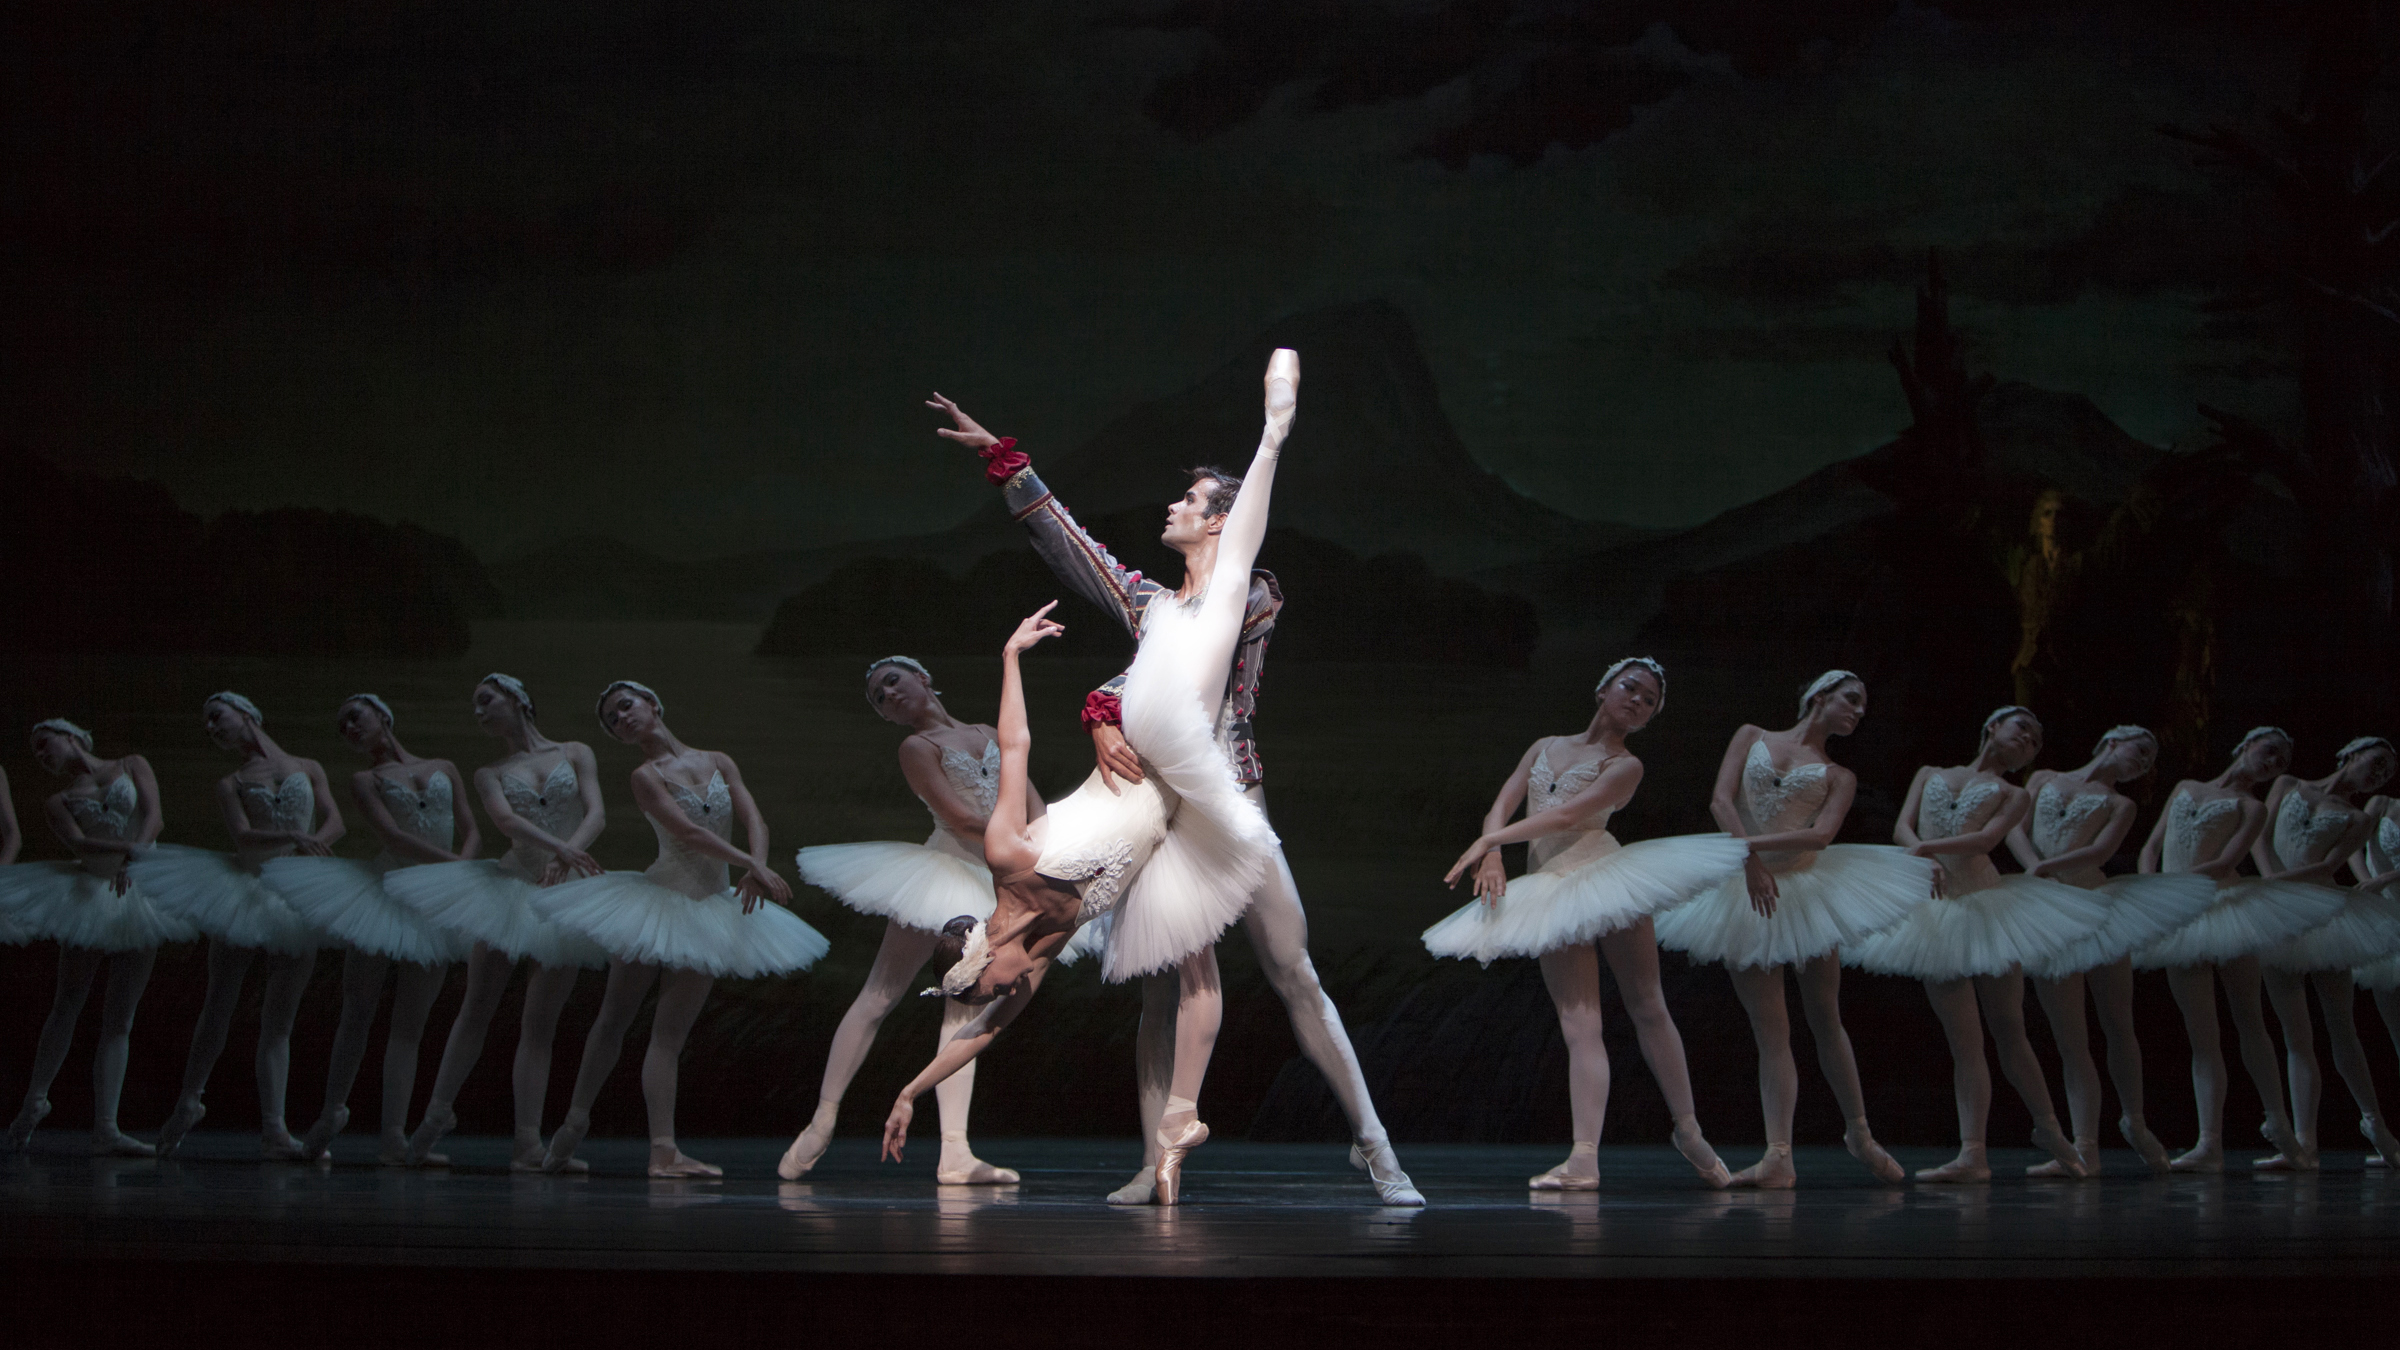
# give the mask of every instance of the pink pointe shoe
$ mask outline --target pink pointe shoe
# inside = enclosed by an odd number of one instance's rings
[[[1154,1204],[1170,1207],[1179,1204],[1181,1175],[1186,1156],[1193,1149],[1205,1143],[1209,1137],[1209,1129],[1205,1124],[1195,1119],[1184,1124],[1176,1134],[1170,1136],[1163,1127],[1159,1132],[1160,1158],[1156,1167]]]

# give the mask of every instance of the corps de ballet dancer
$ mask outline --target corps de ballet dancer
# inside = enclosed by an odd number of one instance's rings
[[[2260,952],[2263,983],[2283,1032],[2294,1135],[2301,1151],[2283,1159],[2293,1170],[2312,1170],[2319,1164],[2317,1121],[2323,1089],[2308,1005],[2308,986],[2315,985],[2335,1065],[2361,1111],[2361,1130],[2381,1157],[2400,1145],[2382,1117],[2371,1071],[2355,1026],[2353,968],[2400,950],[2400,904],[2376,886],[2335,889],[2343,904],[2330,920]],[[2369,736],[2354,739],[2337,753],[2335,773],[2319,780],[2278,779],[2265,806],[2273,825],[2253,845],[2253,855],[2263,878],[2330,889],[2338,870],[2356,859],[2376,824],[2356,803],[2390,780],[2400,761],[2388,739]]]
[[[1167,1096],[1151,1139],[1157,1150],[1146,1199],[1164,1207],[1180,1202],[1183,1159],[1209,1137],[1197,1100],[1223,1009],[1213,959],[1195,961],[1243,913],[1273,866],[1277,843],[1260,804],[1240,784],[1231,753],[1218,736],[1251,596],[1251,567],[1264,538],[1278,456],[1295,414],[1300,369],[1296,353],[1279,348],[1266,371],[1266,426],[1248,474],[1219,526],[1212,565],[1188,599],[1160,591],[1144,606],[1136,656],[1124,682],[1120,713],[1127,742],[1140,757],[1141,777],[1118,784],[1098,767],[1073,794],[1037,815],[1026,785],[1030,744],[1018,658],[1021,651],[1065,629],[1047,618],[1054,601],[1023,621],[1004,647],[1000,730],[1001,783],[984,842],[996,886],[993,916],[969,929],[961,959],[942,980],[941,993],[995,1005],[961,1030],[900,1093],[884,1127],[884,1157],[899,1158],[917,1096],[973,1060],[1022,1010],[1051,964],[1086,922],[1109,916],[1101,951],[1104,978],[1122,980],[1176,968],[1181,992]],[[1389,1203],[1422,1204],[1412,1187]]]
[[[688,747],[668,728],[660,695],[638,681],[618,680],[604,689],[596,709],[604,731],[645,756],[631,775],[631,795],[658,837],[659,856],[645,873],[609,871],[548,887],[535,901],[539,916],[594,943],[610,956],[602,1005],[587,1033],[569,1108],[545,1150],[544,1171],[567,1171],[591,1126],[590,1111],[620,1056],[624,1037],[653,987],[658,991],[641,1077],[648,1118],[649,1176],[663,1178],[718,1177],[723,1169],[685,1155],[676,1143],[675,1115],[680,1055],[716,978],[776,975],[805,969],[827,952],[828,940],[786,908],[791,888],[767,863],[770,841],[763,816],[730,755]],[[740,881],[729,884],[729,864],[747,868]],[[738,820],[749,851],[731,843]]]
[[[302,1150],[285,1123],[291,1034],[321,945],[329,941],[259,874],[266,860],[287,856],[326,857],[347,829],[319,762],[286,753],[263,729],[263,715],[254,702],[234,691],[220,691],[203,700],[202,729],[215,746],[241,755],[240,765],[213,785],[219,814],[235,848],[233,854],[169,844],[156,844],[131,864],[138,882],[207,937],[207,991],[190,1040],[179,1098],[159,1136],[159,1153],[171,1157],[206,1114],[205,1091],[230,1034],[246,977],[255,962],[265,963],[254,1066],[260,1109],[262,1157],[297,1161]]]
[[[2360,887],[2377,889],[2395,900],[2400,900],[2400,818],[2394,815],[2400,799],[2378,794],[2363,808],[2372,825],[2365,843],[2350,865]],[[2353,969],[2354,986],[2369,991],[2396,1052],[2400,1052],[2400,950]],[[2400,1155],[2380,1151],[2366,1160],[2369,1167],[2400,1166]]]
[[[22,833],[16,815],[5,768],[0,768],[0,868],[15,863],[22,846]],[[0,945],[20,945],[27,941],[4,911],[0,911]]]
[[[1712,815],[1748,851],[1740,875],[1657,918],[1658,944],[1701,962],[1723,963],[1749,1019],[1759,1054],[1758,1074],[1767,1143],[1761,1161],[1735,1175],[1734,1185],[1784,1190],[1797,1184],[1791,1149],[1799,1080],[1791,1045],[1784,972],[1791,969],[1816,1046],[1819,1064],[1845,1119],[1844,1146],[1881,1181],[1904,1182],[1905,1171],[1871,1134],[1854,1048],[1840,1016],[1841,947],[1896,923],[1930,897],[1935,865],[1893,845],[1834,844],[1856,795],[1856,776],[1830,759],[1830,738],[1854,733],[1868,711],[1867,686],[1854,672],[1838,669],[1825,672],[1800,691],[1797,723],[1780,733],[1745,724],[1729,742],[1711,795]]]
[[[328,856],[290,856],[266,861],[261,874],[314,926],[343,945],[342,1008],[334,1038],[320,1115],[300,1140],[303,1160],[322,1160],[349,1119],[348,1096],[366,1054],[387,978],[394,989],[383,1058],[378,1162],[391,1167],[407,1164],[407,1123],[423,1030],[451,964],[465,956],[467,944],[429,922],[386,890],[383,878],[395,869],[473,857],[481,835],[454,764],[413,755],[396,739],[394,713],[380,696],[364,692],[345,699],[336,711],[336,731],[370,763],[350,778],[351,799],[384,847],[371,863]]]
[[[1138,641],[1154,608],[1187,601],[1213,576],[1228,514],[1244,480],[1215,467],[1191,470],[1185,493],[1169,506],[1161,542],[1184,558],[1183,584],[1175,588],[1127,568],[1082,528],[1037,475],[1014,439],[997,439],[938,393],[930,404],[955,421],[937,434],[978,450],[1011,516],[1027,528],[1033,547],[1067,588],[1101,609]],[[1309,957],[1306,915],[1288,862],[1278,843],[1266,878],[1239,916],[1261,968],[1283,1004],[1301,1052],[1322,1075],[1352,1127],[1351,1164],[1365,1171],[1384,1204],[1421,1205],[1379,1119],[1349,1036]],[[1213,1020],[1204,1037],[1180,1029],[1178,1008],[1219,1008],[1213,944],[1192,957],[1189,968],[1146,975],[1136,1045],[1137,1095],[1145,1142],[1144,1168],[1110,1196],[1112,1203],[1138,1205],[1152,1201],[1158,1155],[1158,1127],[1166,1111],[1174,1063],[1193,1046],[1213,1039]],[[1253,728],[1265,656],[1284,600],[1273,575],[1255,570],[1248,579],[1238,650],[1217,699],[1219,736],[1245,794],[1265,810],[1264,774]],[[1105,783],[1139,781],[1143,771],[1121,723],[1127,671],[1091,693],[1082,712]]]
[[[993,903],[992,880],[983,858],[983,838],[999,789],[1000,753],[994,728],[962,722],[946,710],[925,666],[907,656],[890,656],[868,666],[864,696],[879,717],[911,730],[899,747],[900,768],[911,789],[934,817],[934,830],[925,843],[875,842],[811,846],[797,852],[798,875],[859,912],[886,917],[885,932],[866,983],[840,1022],[831,1043],[814,1116],[779,1161],[778,1176],[796,1182],[816,1165],[830,1145],[840,1102],[884,1020],[907,994],[917,973],[944,943],[944,927],[959,916],[988,921]],[[942,1147],[935,1178],[939,1184],[1013,1184],[1020,1174],[985,1162],[973,1155],[967,1130],[976,1065],[969,1063],[937,1085]],[[978,1013],[974,1005],[946,998],[936,1050]]]
[[[2341,906],[2338,891],[2238,877],[2235,870],[2269,821],[2257,790],[2277,780],[2289,767],[2294,743],[2279,727],[2252,728],[2235,746],[2227,769],[2212,781],[2180,780],[2143,847],[2139,864],[2142,872],[2190,872],[2209,876],[2217,887],[2216,899],[2193,920],[2134,955],[2135,968],[2164,970],[2190,1039],[2199,1138],[2169,1165],[2177,1172],[2215,1172],[2224,1169],[2223,1116],[2228,1085],[2215,989],[2221,977],[2234,1020],[2241,1057],[2267,1113],[2263,1133],[2284,1158],[2300,1152],[2287,1113],[2275,1048],[2264,1027],[2258,953],[2329,919]]]
[[[1568,1159],[1528,1181],[1533,1190],[1596,1190],[1600,1183],[1596,1158],[1610,1089],[1610,1063],[1603,1035],[1598,956],[1605,955],[1635,1028],[1641,1051],[1673,1118],[1672,1142],[1711,1187],[1729,1186],[1732,1175],[1707,1142],[1698,1124],[1683,1043],[1662,995],[1652,916],[1739,872],[1749,852],[1726,833],[1662,838],[1621,846],[1607,828],[1610,817],[1632,799],[1645,770],[1625,742],[1664,708],[1666,675],[1658,662],[1636,657],[1611,665],[1594,690],[1596,713],[1582,734],[1541,738],[1526,750],[1485,816],[1482,832],[1444,876],[1450,886],[1472,869],[1474,901],[1425,930],[1422,941],[1436,957],[1537,958],[1568,1050],[1572,1140]],[[1529,871],[1512,882],[1505,876],[1501,846],[1530,840]],[[1509,824],[1521,804],[1526,818]]]
[[[105,759],[96,755],[92,733],[61,717],[35,723],[30,738],[36,761],[68,785],[47,800],[45,813],[51,828],[74,855],[74,861],[13,863],[0,870],[0,910],[20,941],[50,940],[60,948],[53,1002],[42,1027],[23,1104],[0,1142],[0,1150],[21,1151],[52,1108],[47,1092],[66,1060],[81,1012],[104,964],[108,970],[93,1066],[92,1152],[122,1156],[151,1156],[155,1147],[122,1133],[117,1120],[133,1022],[160,944],[192,939],[195,930],[148,898],[126,870],[127,858],[156,839],[163,822],[157,784],[148,760],[133,752]]]
[[[582,970],[604,970],[609,956],[598,945],[541,917],[534,907],[541,888],[604,871],[588,850],[606,822],[594,754],[583,742],[553,742],[536,727],[534,698],[521,680],[493,672],[475,686],[470,709],[479,727],[505,744],[508,753],[474,773],[475,793],[509,848],[499,860],[467,859],[396,869],[383,878],[388,891],[432,923],[470,944],[466,987],[418,1126],[408,1138],[406,1162],[422,1166],[436,1143],[457,1125],[454,1102],[483,1051],[487,1034],[517,963],[530,962],[512,1071],[514,1126],[511,1168],[519,1172],[539,1171],[544,1155],[543,1117],[558,1021]]]
[[[2027,967],[2058,1046],[2076,1151],[2088,1176],[2100,1175],[2099,1128],[2103,1088],[2090,1049],[2085,1000],[2087,985],[2106,1037],[2109,1072],[2120,1096],[2119,1132],[2154,1172],[2168,1171],[2169,1155],[2146,1122],[2141,1053],[2134,1027],[2132,953],[2186,924],[2215,899],[2214,882],[2191,873],[2136,874],[2109,879],[2101,869],[2129,836],[2137,807],[2117,786],[2147,774],[2154,765],[2159,743],[2146,728],[2122,724],[2103,735],[2086,765],[2073,771],[2036,771],[2026,779],[2032,809],[2007,836],[2008,845],[2028,875],[2046,877],[2095,892],[2108,906],[2108,917],[2098,928],[2055,954]],[[2066,1175],[2056,1164],[2040,1164],[2034,1175]]]
[[[2098,928],[2108,917],[2107,905],[2087,891],[2036,875],[2000,875],[1989,857],[2031,808],[2030,795],[2004,778],[2031,763],[2043,745],[2041,723],[2024,707],[2006,706],[1986,717],[1976,758],[1962,767],[1920,767],[1895,824],[1895,839],[1913,853],[1940,861],[1936,896],[1891,927],[1845,949],[1845,960],[1867,971],[1921,979],[1949,1044],[1961,1140],[1960,1153],[1949,1163],[1915,1173],[1920,1182],[1975,1182],[1989,1179],[1986,1133],[1992,1087],[1982,1039],[1988,1025],[2005,1075],[2034,1118],[2033,1138],[2071,1178],[2087,1175],[2084,1162],[2057,1119],[2042,1069],[2026,1035],[2023,965],[2040,962]]]

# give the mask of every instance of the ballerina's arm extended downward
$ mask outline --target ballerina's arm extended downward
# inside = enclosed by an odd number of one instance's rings
[[[473,814],[468,793],[455,790],[461,779],[454,765],[446,760],[423,761],[433,775],[447,775],[453,786],[451,801],[455,838],[460,842],[455,850],[446,850],[403,829],[391,814],[380,789],[381,777],[370,769],[356,772],[351,779],[352,796],[373,830],[396,856],[423,862],[449,862],[474,858],[481,844],[480,829]]]
[[[2339,870],[2363,845],[2375,822],[2363,812],[2355,813],[2343,833],[2319,862],[2297,866],[2277,853],[2271,829],[2261,829],[2252,843],[2251,854],[2261,877],[2275,880],[2332,885]],[[2300,780],[2288,774],[2277,778],[2261,810],[2262,820],[2275,820],[2286,798],[2300,786]]]
[[[1774,874],[1760,855],[1773,852],[1815,852],[1828,847],[1837,837],[1855,797],[1856,777],[1851,771],[1828,760],[1821,761],[1825,767],[1827,794],[1813,820],[1806,826],[1753,837],[1748,835],[1737,803],[1752,747],[1769,735],[1761,726],[1745,725],[1738,730],[1723,757],[1710,800],[1711,815],[1721,830],[1747,843],[1751,852],[1745,862],[1745,880],[1752,908],[1761,918],[1773,916],[1781,894]]]
[[[574,769],[583,818],[567,839],[557,838],[516,812],[508,801],[497,766],[487,765],[475,771],[476,791],[496,829],[504,836],[552,855],[540,883],[546,886],[577,877],[599,875],[604,869],[587,850],[605,826],[605,813],[595,756],[581,741],[560,744],[563,757]]]
[[[1527,798],[1532,765],[1546,741],[1535,741],[1501,789],[1484,820],[1483,832],[1443,877],[1446,886],[1453,886],[1470,867],[1475,867],[1474,894],[1492,904],[1505,893],[1506,881],[1497,850],[1504,845],[1532,840],[1575,829],[1596,814],[1620,808],[1633,797],[1645,772],[1639,759],[1627,753],[1611,757],[1591,786],[1547,811],[1531,814],[1512,825],[1506,823]]]
[[[713,768],[725,778],[735,819],[741,823],[748,852],[689,819],[672,794],[666,776],[654,764],[644,763],[634,771],[631,781],[634,799],[641,811],[688,850],[747,869],[734,888],[741,899],[744,914],[769,901],[789,903],[790,885],[766,863],[770,843],[766,823],[732,759],[721,752],[707,752]]]
[[[2137,811],[2132,800],[2121,793],[2110,790],[2110,819],[2088,844],[2044,859],[2033,846],[2028,830],[2030,813],[2019,819],[2006,835],[2007,846],[2028,875],[2045,876],[2105,864],[2115,853],[2129,832]],[[2047,770],[2032,774],[2025,785],[2029,798],[2037,796],[2043,785],[2059,775]]]
[[[2248,852],[2267,818],[2262,803],[2245,793],[2238,794],[2240,824],[2229,834],[2219,855],[2206,860],[2195,860],[2191,872],[2224,881],[2230,880],[2244,855]],[[2174,809],[2174,799],[2193,788],[2207,786],[2190,780],[2182,780],[2168,797],[2168,809],[2162,811],[2139,855],[2138,872],[2145,874],[2161,871],[2164,843]]]

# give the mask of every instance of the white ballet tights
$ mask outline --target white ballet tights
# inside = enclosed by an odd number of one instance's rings
[[[291,1035],[300,1003],[317,960],[313,951],[304,956],[265,953],[266,975],[262,993],[259,1034],[254,1062],[259,1098],[262,1135],[272,1143],[290,1141],[285,1118]],[[235,946],[210,938],[207,947],[208,986],[202,1010],[192,1033],[178,1110],[199,1105],[229,1037],[246,975],[254,959],[263,955],[258,949]]]
[[[2374,1002],[2392,1040],[2396,1054],[2400,1054],[2400,989],[2376,989],[2373,993]]]
[[[1784,965],[1733,968],[1728,971],[1738,997],[1749,1016],[1759,1056],[1758,1075],[1767,1144],[1791,1145],[1798,1088],[1784,985]],[[1839,1013],[1841,966],[1837,955],[1827,954],[1803,962],[1792,972],[1816,1046],[1819,1066],[1846,1121],[1863,1123],[1866,1115],[1863,1088],[1852,1044]]]
[[[512,1073],[515,1132],[520,1139],[540,1131],[551,1066],[556,1026],[580,972],[576,967],[550,967],[534,963],[527,979]],[[466,987],[446,1043],[424,1114],[432,1119],[451,1115],[457,1096],[484,1049],[489,1031],[516,965],[516,959],[478,941],[468,962]]]
[[[689,1167],[706,1168],[681,1154],[675,1142],[675,1113],[680,1055],[714,982],[706,971],[616,961],[611,964],[602,1006],[587,1036],[563,1132],[578,1141],[588,1129],[591,1106],[620,1058],[623,1040],[653,985],[658,993],[641,1078],[648,1116],[652,1169]]]
[[[2143,1079],[2143,1060],[2134,1025],[2132,965],[2129,958],[2056,980],[2037,980],[2034,985],[2060,1053],[2064,1088],[2077,1149],[2096,1151],[2103,1104],[2102,1083],[2090,1050],[2085,998],[2087,988],[2105,1038],[2109,1080],[2116,1089],[2122,1109],[2119,1123],[2127,1141],[2148,1156],[2155,1145],[2147,1131]]]
[[[53,1003],[40,1034],[20,1120],[28,1130],[47,1110],[48,1091],[67,1058],[77,1022],[104,962],[108,968],[99,1036],[93,1058],[94,1139],[113,1145],[123,1139],[117,1123],[123,1079],[129,1055],[130,1034],[140,999],[155,962],[156,949],[112,953],[90,948],[60,946]]]
[[[2322,1096],[2322,1084],[2315,1053],[2307,1003],[2307,985],[2314,983],[2324,1015],[2334,1064],[2363,1115],[2382,1118],[2372,1076],[2354,1021],[2355,986],[2349,970],[2317,972],[2304,976],[2277,971],[2263,971],[2263,980],[2284,1032],[2291,1086],[2294,1131],[2305,1153],[2314,1155],[2318,1146],[2317,1118]]]
[[[2047,1136],[2052,1153],[2066,1146],[2040,1064],[2027,1037],[2023,1011],[2024,976],[2014,973],[1944,981],[1924,980],[1930,1003],[1943,1027],[1954,1064],[1953,1080],[1962,1149],[1954,1168],[1982,1168],[1992,1084],[1983,1046],[1983,1030],[1987,1023],[2005,1075],[2034,1118],[2037,1141]]]
[[[354,949],[345,953],[342,978],[343,1006],[336,1032],[319,1123],[311,1134],[337,1132],[348,1116],[347,1100],[366,1052],[387,972],[397,971],[384,1055],[381,1132],[388,1144],[404,1139],[423,1029],[448,971],[446,966],[402,962]]]
[[[2278,1056],[2264,1025],[2259,964],[2252,956],[2213,966],[2207,964],[2169,969],[2168,978],[2193,1045],[2193,1077],[2202,1138],[2193,1153],[2221,1153],[2224,1111],[2228,1082],[2217,1019],[2215,985],[2221,979],[2236,1028],[2241,1057],[2265,1109],[2270,1137],[2290,1138],[2290,1117],[2287,1112]]]
[[[811,1159],[821,1153],[833,1131],[838,1107],[879,1032],[882,1021],[906,998],[923,967],[939,946],[940,936],[888,921],[883,938],[865,984],[839,1023],[829,1050],[816,1114],[804,1134],[810,1136],[801,1151]],[[963,1145],[968,1124],[976,1066],[973,1060],[934,1088],[946,1153],[953,1136]],[[946,999],[937,1044],[937,1054],[958,1029],[974,1019],[979,1009],[954,999]]]
[[[1662,996],[1653,926],[1646,917],[1600,938],[1597,945],[1583,944],[1547,952],[1539,959],[1544,982],[1555,1004],[1568,1053],[1572,1140],[1579,1145],[1596,1145],[1601,1138],[1611,1083],[1611,1066],[1605,1045],[1598,963],[1605,954],[1636,1032],[1637,1042],[1676,1124],[1694,1119],[1694,1104],[1683,1044]]]

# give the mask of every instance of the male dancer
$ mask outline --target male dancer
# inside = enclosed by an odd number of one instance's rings
[[[1205,584],[1215,565],[1218,543],[1241,480],[1215,467],[1196,468],[1184,495],[1170,506],[1162,541],[1184,556],[1185,580],[1175,589],[1126,568],[1081,528],[1036,476],[1014,438],[996,438],[938,392],[928,405],[948,414],[956,426],[936,433],[974,449],[987,461],[986,480],[1000,487],[1012,517],[1028,527],[1035,549],[1066,585],[1113,616],[1138,641],[1149,605],[1162,598],[1181,601]],[[1243,924],[1273,987],[1286,1005],[1301,1050],[1324,1075],[1353,1127],[1352,1163],[1366,1171],[1386,1205],[1415,1206],[1425,1202],[1400,1166],[1377,1116],[1341,1018],[1321,986],[1308,953],[1306,919],[1290,869],[1278,845],[1272,869],[1244,913]],[[1254,571],[1238,651],[1218,713],[1218,734],[1246,792],[1264,810],[1263,773],[1252,730],[1260,672],[1282,599],[1271,573]],[[1156,1140],[1170,1085],[1180,981],[1176,970],[1146,976],[1135,1059],[1146,1163],[1134,1179],[1108,1197],[1116,1205],[1151,1204],[1159,1149]],[[1142,779],[1138,757],[1121,732],[1119,702],[1126,675],[1121,673],[1088,695],[1082,721],[1090,728],[1104,781]]]

